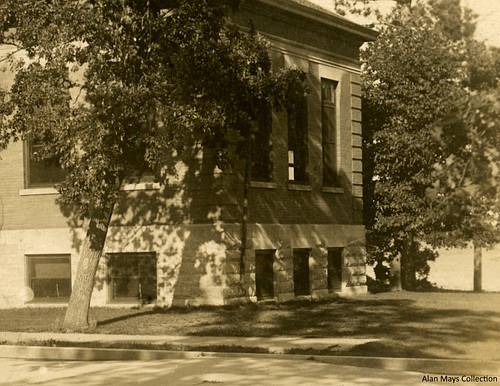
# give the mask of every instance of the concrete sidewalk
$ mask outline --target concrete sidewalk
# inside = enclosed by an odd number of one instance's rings
[[[355,346],[380,340],[378,339],[331,338],[274,337],[270,338],[258,337],[227,337],[195,336],[145,335],[117,335],[95,334],[61,333],[52,333],[0,332],[0,341],[9,344],[21,344],[25,343],[50,341],[83,343],[94,342],[112,344],[143,344],[161,346],[168,346],[175,350],[184,350],[190,348],[204,349],[206,347],[218,347],[227,346],[255,348],[261,348],[273,354],[282,354],[292,349],[310,349],[319,350],[328,349],[339,352],[345,352]]]
[[[455,374],[494,375],[500,377],[500,362],[456,359],[399,358],[348,356],[342,356],[341,353],[356,345],[369,342],[374,340],[341,338],[324,338],[278,337],[271,338],[255,337],[224,337],[178,336],[113,335],[97,334],[51,333],[30,333],[0,332],[0,358],[9,358],[86,361],[161,360],[178,360],[205,357],[257,357],[262,359],[299,360],[308,360],[335,365],[354,366],[386,370],[413,371],[429,374]],[[81,348],[77,344],[97,342],[101,348],[118,344],[138,344],[148,346],[167,346],[169,350],[98,348]],[[320,350],[326,348],[337,351],[339,355],[306,355],[284,354],[288,349],[311,349]],[[245,347],[251,352],[256,348],[267,349],[270,354],[257,354],[245,353]],[[51,343],[64,342],[67,347],[50,347]],[[234,346],[238,348],[237,353],[234,352]],[[75,346],[71,347],[72,342]]]

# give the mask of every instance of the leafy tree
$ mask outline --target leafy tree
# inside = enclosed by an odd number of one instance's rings
[[[465,96],[453,115],[440,126],[436,126],[436,136],[440,141],[446,158],[436,165],[434,174],[436,180],[428,192],[435,205],[435,223],[436,235],[434,245],[456,246],[461,247],[472,241],[474,246],[474,290],[481,291],[482,247],[494,245],[500,241],[500,204],[498,188],[500,181],[500,89],[493,89],[477,91]]]
[[[479,180],[495,170],[495,153],[478,144],[477,135],[486,136],[486,131],[478,131],[472,105],[480,111],[493,109],[500,66],[498,51],[474,40],[475,16],[468,8],[462,8],[458,0],[400,1],[389,15],[383,15],[376,0],[335,0],[335,6],[340,12],[364,15],[382,31],[378,40],[370,44],[364,53],[363,92],[364,121],[365,219],[370,257],[372,261],[391,261],[401,255],[403,287],[412,289],[415,279],[415,269],[424,275],[428,270],[427,260],[437,257],[431,249],[423,247],[420,241],[424,241],[433,246],[452,246],[474,240],[476,246],[493,244],[498,239],[491,213],[496,216],[497,199],[491,186],[484,190],[477,185]],[[491,164],[483,170],[474,166],[486,157]],[[475,259],[478,264],[480,248],[476,248]],[[384,275],[385,270],[379,265],[376,271]],[[489,124],[496,126],[491,116]],[[490,138],[493,148],[497,144]],[[484,181],[493,182],[491,176]]]
[[[498,214],[498,206],[496,170],[500,165],[500,158],[497,150],[498,146],[497,133],[499,125],[496,119],[498,100],[498,57],[494,48],[488,49],[484,44],[474,40],[475,17],[470,10],[462,9],[458,0],[431,0],[431,13],[438,19],[437,24],[450,39],[461,43],[465,53],[463,63],[467,69],[467,76],[463,83],[466,93],[446,120],[437,126],[436,131],[437,137],[440,141],[443,157],[440,163],[436,164],[434,173],[437,180],[429,191],[434,201],[433,206],[438,224],[434,223],[435,231],[442,229],[439,234],[430,240],[434,245],[461,246],[472,241],[474,246],[474,289],[481,291],[481,246],[491,246],[500,241],[496,218]]]
[[[11,44],[25,51],[29,61],[15,63],[16,78],[9,97],[3,98],[0,108],[1,113],[0,144],[5,147],[10,141],[33,139],[43,146],[38,156],[56,156],[67,177],[57,186],[62,204],[75,205],[80,216],[86,219],[86,236],[80,252],[80,260],[64,323],[64,329],[73,330],[87,327],[89,306],[96,272],[114,207],[122,180],[139,167],[152,168],[161,182],[165,184],[171,152],[182,153],[188,138],[193,137],[214,148],[215,161],[222,169],[231,165],[228,132],[236,130],[242,143],[248,142],[257,118],[266,104],[277,106],[291,95],[300,92],[305,75],[295,69],[272,75],[267,42],[253,32],[245,34],[227,22],[231,12],[238,5],[237,1],[213,0],[49,0],[29,1],[5,0],[0,7],[0,29],[4,32],[1,42]],[[72,72],[84,69],[84,78],[75,82]]]
[[[415,270],[424,269],[427,262],[423,261],[417,266],[416,257],[420,248],[416,241],[429,233],[429,217],[431,213],[431,202],[426,193],[426,189],[432,182],[433,165],[441,158],[439,144],[432,134],[435,121],[446,117],[456,104],[456,97],[461,91],[461,84],[466,75],[459,46],[445,36],[423,6],[414,6],[409,13],[406,8],[397,8],[389,17],[390,23],[377,40],[369,46],[363,54],[365,64],[363,77],[365,161],[365,195],[368,199],[366,203],[365,220],[368,230],[368,244],[372,249],[371,257],[378,261],[391,260],[401,255],[402,287],[409,290],[415,285]]]
[[[380,262],[401,256],[403,288],[412,289],[415,283],[415,271],[425,274],[428,269],[427,259],[437,256],[419,242],[424,241],[432,245],[454,245],[454,238],[445,238],[444,223],[450,231],[451,222],[440,218],[446,213],[442,202],[455,202],[457,194],[449,184],[448,189],[429,195],[437,179],[446,179],[449,171],[439,166],[449,164],[451,155],[464,155],[464,148],[470,149],[478,159],[484,156],[484,149],[467,140],[471,127],[463,119],[461,131],[455,123],[445,136],[436,135],[436,127],[451,121],[451,117],[470,116],[470,112],[461,112],[471,90],[484,90],[495,86],[495,62],[491,53],[484,45],[473,40],[474,16],[462,8],[457,0],[432,0],[428,7],[421,4],[396,8],[384,21],[384,28],[378,40],[371,44],[362,56],[365,62],[363,78],[364,84],[365,180],[365,220],[368,230],[368,242],[372,259]],[[484,232],[484,228],[472,227],[471,223],[464,222],[464,213],[455,218],[455,237],[460,237],[458,228],[476,235]],[[477,223],[484,202],[473,200],[478,206],[473,209]],[[461,166],[468,162],[465,158]]]
[[[428,0],[429,12],[436,20],[436,26],[449,38],[455,41],[458,41],[464,39],[472,39],[476,28],[475,15],[469,8],[462,8],[460,4],[460,0]]]

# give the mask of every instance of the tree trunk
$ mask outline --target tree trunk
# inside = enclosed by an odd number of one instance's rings
[[[249,208],[248,205],[248,195],[250,187],[250,171],[251,165],[249,145],[249,139],[245,145],[244,176],[243,196],[242,209],[241,238],[240,261],[240,265],[239,269],[240,273],[240,283],[244,288],[245,276],[245,262],[247,247],[248,221]]]
[[[85,239],[82,246],[79,263],[63,325],[63,329],[67,331],[76,331],[88,328],[89,326],[88,318],[91,298],[98,266],[103,249],[112,213],[112,205],[100,219],[92,218],[89,223]]]
[[[474,248],[474,266],[473,287],[474,291],[479,292],[483,291],[482,290],[482,247],[480,243],[476,241],[475,240],[473,244]]]
[[[416,276],[415,269],[415,265],[413,259],[412,253],[413,247],[413,236],[411,233],[405,240],[403,250],[401,256],[401,280],[403,289],[411,291],[415,289]]]
[[[401,255],[399,254],[398,256],[394,258],[391,262],[390,271],[390,291],[393,292],[401,291],[402,289],[401,276]]]

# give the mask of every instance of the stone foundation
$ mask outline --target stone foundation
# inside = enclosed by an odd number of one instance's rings
[[[256,301],[255,251],[261,249],[274,251],[273,272],[274,300],[280,302],[294,299],[294,280],[293,251],[297,248],[310,250],[309,263],[310,298],[332,297],[340,293],[366,293],[364,230],[363,226],[321,225],[279,225],[253,224],[249,226],[245,264],[244,284],[240,280],[240,224],[221,225],[204,225],[121,227],[110,227],[104,253],[98,272],[92,300],[92,306],[136,306],[138,301],[120,302],[113,301],[108,278],[106,253],[155,252],[157,260],[157,296],[156,305],[168,307],[173,306],[220,305]],[[81,229],[70,231],[66,229],[2,231],[0,241],[0,262],[2,269],[3,289],[0,298],[0,308],[48,305],[61,305],[61,303],[33,302],[30,296],[30,283],[26,256],[67,254],[71,256],[71,277],[75,277],[79,256],[78,247],[82,242],[83,233]],[[336,292],[329,291],[327,277],[327,250],[332,247],[343,247],[342,261],[342,288]]]

